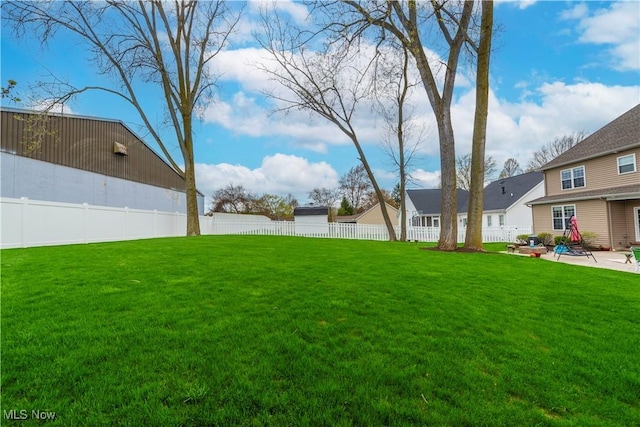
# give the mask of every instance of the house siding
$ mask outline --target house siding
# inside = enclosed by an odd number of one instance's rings
[[[552,207],[560,205],[574,205],[576,209],[576,217],[578,221],[578,227],[580,232],[592,232],[596,233],[595,245],[609,246],[611,241],[608,224],[607,202],[603,200],[587,200],[589,201],[571,202],[564,202],[533,206],[534,226],[534,231],[536,234],[545,233],[549,233],[555,236],[561,236],[564,231],[553,229]]]
[[[570,196],[573,193],[588,190],[598,190],[621,186],[636,184],[640,181],[640,148],[629,150],[582,162],[577,162],[570,165],[552,169],[545,172],[546,192],[547,196],[564,195]],[[561,187],[561,171],[580,166],[585,166],[585,187],[563,190]],[[632,173],[622,174],[618,174],[617,158],[634,153],[636,157],[636,171]]]
[[[361,224],[365,224],[378,225],[385,224],[380,205],[379,204],[374,207],[365,213],[357,219],[357,223]],[[395,208],[387,204],[386,208],[390,218],[393,223],[398,214],[398,210]]]

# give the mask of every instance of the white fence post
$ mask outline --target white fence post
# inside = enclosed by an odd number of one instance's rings
[[[27,196],[19,199],[1,198],[2,210],[2,233],[0,247],[7,248],[96,242],[184,235],[180,226],[187,215],[176,212],[159,212],[155,210],[142,210],[93,206],[86,203],[75,204],[28,200]],[[272,221],[265,217],[256,215],[215,214],[211,217],[200,217],[203,234],[232,234],[294,236],[352,239],[389,240],[388,231],[384,225],[373,225],[338,223],[315,224],[290,221]],[[483,242],[513,242],[518,234],[531,233],[531,227],[503,227],[483,228]],[[438,242],[441,228],[409,226],[407,230],[407,239],[425,242]],[[461,228],[458,241],[464,241],[464,232]]]
[[[23,248],[27,247],[26,236],[26,223],[27,211],[29,204],[29,199],[26,197],[21,197],[21,213],[20,224],[21,246]]]

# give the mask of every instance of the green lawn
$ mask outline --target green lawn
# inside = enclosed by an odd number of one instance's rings
[[[416,244],[255,236],[208,236],[2,251],[1,339],[2,425],[28,425],[41,423],[31,418],[33,410],[56,412],[56,419],[47,425],[153,425],[157,426],[248,425],[376,426],[387,425],[526,425],[627,426],[640,424],[640,281],[637,275],[493,253],[445,253],[419,249]],[[8,420],[24,409],[28,421]],[[491,245],[488,249],[503,250],[504,245]]]

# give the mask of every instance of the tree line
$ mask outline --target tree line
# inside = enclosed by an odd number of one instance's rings
[[[387,142],[396,168],[400,209],[405,212],[405,190],[415,149],[423,133],[415,128],[409,101],[412,96],[432,110],[438,133],[441,177],[441,232],[437,247],[443,250],[457,249],[457,190],[460,186],[453,129],[451,109],[459,62],[475,63],[476,100],[471,153],[461,161],[468,165],[463,186],[469,186],[469,208],[465,249],[481,250],[483,189],[492,158],[485,158],[489,81],[489,67],[493,34],[493,2],[434,0],[427,2],[362,2],[346,0],[341,2],[305,1],[309,13],[303,23],[294,21],[274,4],[262,4],[260,31],[256,31],[256,41],[270,59],[253,65],[270,77],[278,89],[266,94],[273,101],[275,114],[303,109],[335,125],[353,145],[371,190],[379,204],[391,239],[395,240],[394,225],[383,202],[387,197],[372,171],[360,136],[359,119],[373,112],[387,125],[381,140]],[[216,57],[229,46],[243,14],[243,4],[225,1],[135,2],[116,0],[107,2],[35,1],[2,2],[2,21],[18,36],[37,38],[44,47],[59,32],[72,37],[88,51],[95,72],[113,83],[78,87],[56,76],[37,84],[47,108],[62,105],[88,91],[101,91],[131,104],[168,161],[185,180],[187,207],[187,235],[199,235],[194,147],[199,139],[193,130],[202,108],[216,102],[220,75],[215,72]],[[278,216],[282,200],[270,194],[247,200],[247,206]],[[365,205],[361,189],[353,188],[354,193],[342,192],[345,212],[351,207],[356,211]],[[151,119],[159,98],[165,114],[164,122]],[[503,168],[505,174],[518,172],[519,165],[513,162]],[[169,126],[176,138],[161,138],[161,130]],[[312,192],[319,199],[331,193],[318,188]],[[403,223],[400,239],[404,240],[407,233]],[[4,88],[2,96],[9,96],[11,88]],[[149,96],[149,90],[155,90],[157,97]],[[231,207],[226,200],[221,206]]]
[[[373,190],[368,177],[361,164],[352,168],[339,179],[339,188],[314,188],[308,194],[309,204],[315,206],[327,206],[329,210],[329,221],[334,221],[336,216],[343,216],[354,215],[365,211],[374,206],[378,203],[378,196]],[[258,196],[241,185],[230,184],[225,187],[215,191],[211,198],[211,208],[206,214],[210,215],[216,212],[243,214],[258,214],[266,216],[274,220],[288,220],[293,218],[294,209],[299,206],[298,200],[291,194],[284,196],[266,193]],[[397,191],[393,192],[381,189],[385,202],[397,208],[399,196]],[[336,207],[340,201],[340,208]]]

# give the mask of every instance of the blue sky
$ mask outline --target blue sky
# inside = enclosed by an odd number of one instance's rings
[[[487,153],[496,160],[500,169],[506,159],[514,157],[524,168],[534,151],[557,137],[579,131],[593,132],[640,102],[640,1],[619,2],[496,1],[495,20],[500,29],[494,40],[494,51],[491,61],[491,85]],[[303,204],[314,187],[337,188],[339,177],[358,164],[355,148],[333,125],[301,111],[286,116],[270,115],[269,102],[259,94],[273,84],[251,64],[265,56],[250,40],[250,32],[256,28],[258,2],[250,2],[231,45],[219,56],[216,66],[225,73],[220,81],[220,102],[209,106],[196,129],[197,186],[208,198],[215,189],[231,184],[242,185],[254,193],[295,194]],[[82,46],[61,34],[44,50],[29,39],[15,40],[3,25],[1,47],[1,70],[3,85],[8,78],[18,80],[18,95],[28,99],[29,86],[51,73],[79,85],[103,82],[87,61]],[[428,135],[420,147],[420,156],[412,171],[413,187],[434,188],[440,182],[437,133],[424,91],[417,91],[413,97]],[[452,109],[458,155],[470,152],[474,104],[473,75],[462,68]],[[141,122],[132,108],[103,93],[94,93],[78,98],[65,109],[75,114],[122,120],[144,137],[144,131],[138,127]],[[382,187],[390,190],[396,182],[392,164],[380,146],[380,130],[372,116],[360,120],[365,151]],[[281,0],[278,6],[294,20],[305,13],[301,4]]]

